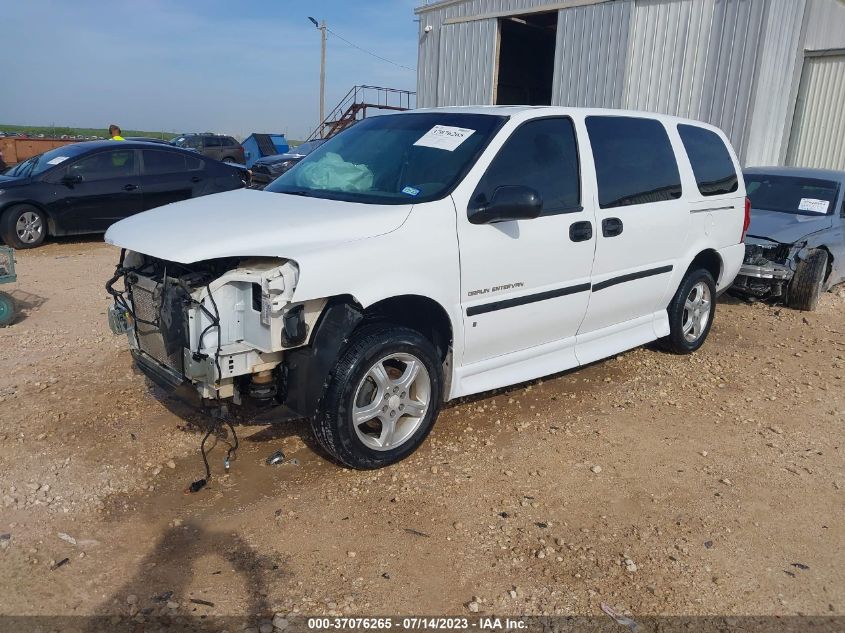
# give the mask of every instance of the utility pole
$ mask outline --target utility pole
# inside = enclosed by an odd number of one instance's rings
[[[324,128],[323,123],[325,120],[325,81],[326,59],[326,47],[327,29],[326,20],[321,20],[320,24],[314,18],[309,16],[309,19],[321,33],[321,58],[320,81],[320,99],[319,114],[320,122],[319,137],[323,138]]]

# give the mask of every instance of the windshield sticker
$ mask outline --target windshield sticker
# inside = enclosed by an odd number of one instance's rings
[[[403,193],[410,196],[417,196],[420,192],[420,190],[416,188],[410,186],[406,186],[406,187],[402,189],[402,193]]]
[[[436,125],[413,144],[417,146],[427,147],[445,150],[450,152],[456,149],[469,137],[475,132],[475,130],[450,126]]]
[[[798,209],[804,211],[821,214],[827,214],[830,202],[826,200],[807,198],[801,198]]]
[[[58,156],[48,161],[47,164],[52,165],[57,165],[68,159],[68,157],[66,156]]]

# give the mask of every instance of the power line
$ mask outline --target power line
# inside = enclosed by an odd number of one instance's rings
[[[398,63],[367,50],[357,45],[341,36],[329,28],[326,28],[327,31],[350,46],[362,52],[380,60],[410,71],[415,72],[416,69]]]

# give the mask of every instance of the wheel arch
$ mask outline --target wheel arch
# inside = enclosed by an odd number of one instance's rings
[[[452,344],[454,333],[453,325],[446,309],[437,301],[429,297],[413,294],[407,294],[386,298],[367,306],[364,310],[364,323],[379,321],[384,321],[416,330],[428,338],[440,352],[441,360],[445,359]]]
[[[829,281],[833,271],[834,267],[834,256],[832,250],[825,244],[820,244],[811,248],[824,251],[827,253],[828,259],[825,274],[825,284]]]
[[[453,327],[446,310],[438,301],[422,295],[401,295],[385,298],[363,306],[356,297],[347,294],[330,297],[311,334],[308,345],[287,352],[287,395],[286,404],[289,408],[306,417],[314,414],[319,403],[336,359],[346,347],[354,332],[362,326],[380,322],[408,327],[417,331],[430,340],[440,353],[446,366],[453,336]],[[444,388],[448,389],[449,375]]]
[[[691,271],[695,269],[702,268],[708,271],[712,275],[715,282],[718,287],[724,267],[724,263],[722,258],[716,250],[711,248],[707,248],[699,252],[692,260],[686,270],[683,279]]]

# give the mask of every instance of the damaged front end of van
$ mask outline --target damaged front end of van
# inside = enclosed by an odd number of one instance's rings
[[[126,335],[137,367],[155,383],[191,399],[216,400],[230,399],[238,405],[246,398],[263,402],[275,401],[284,382],[280,369],[285,351],[304,345],[326,303],[324,299],[299,303],[291,301],[298,278],[298,267],[294,261],[274,258],[227,258],[184,264],[123,250],[115,273],[106,288],[115,301],[109,310],[109,324],[113,332]]]

